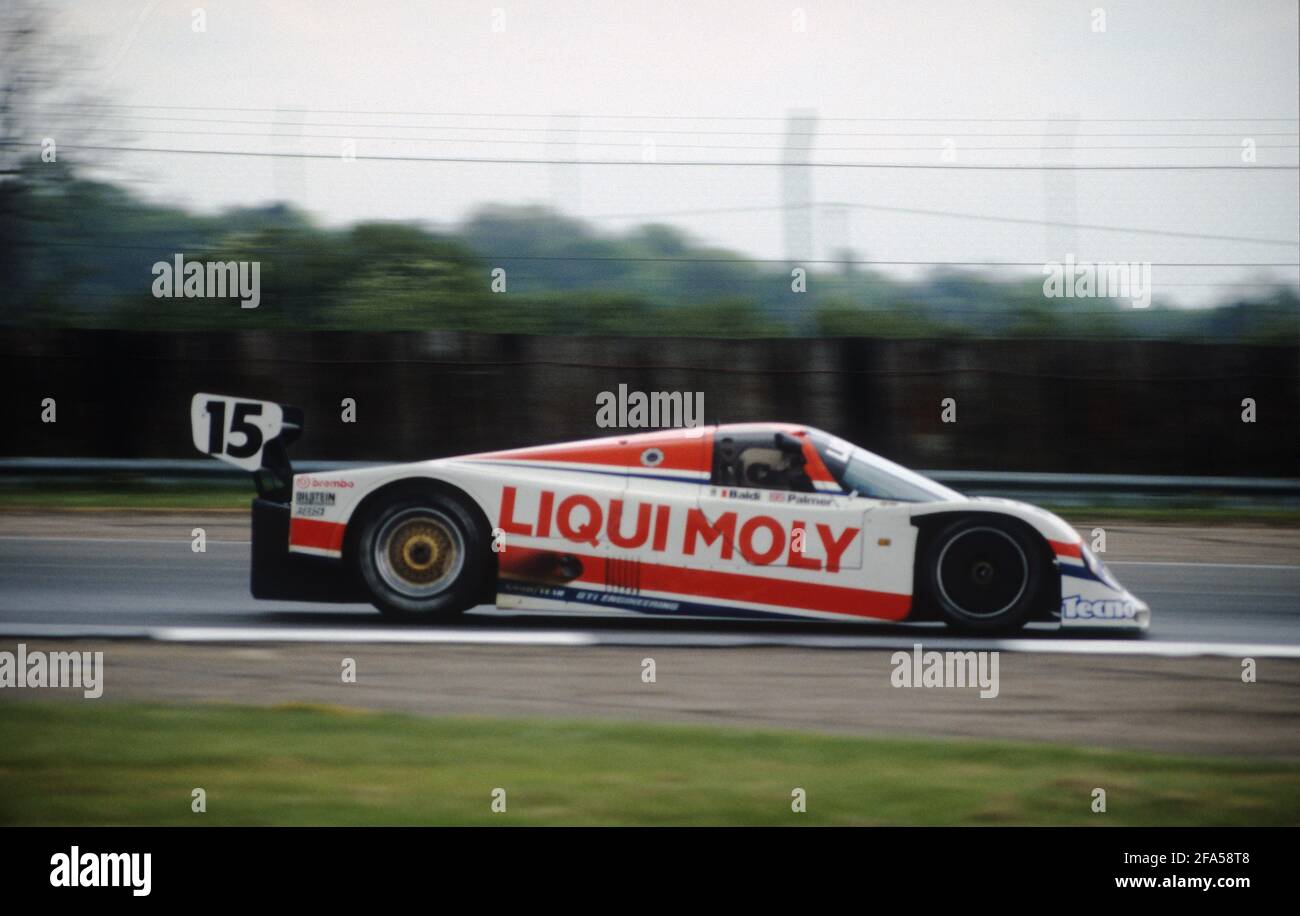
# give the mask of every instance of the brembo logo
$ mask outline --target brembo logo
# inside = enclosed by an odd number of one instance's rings
[[[352,488],[356,485],[351,480],[318,478],[307,475],[299,475],[296,479],[296,485],[298,489],[311,488],[326,488],[337,489]]]
[[[516,519],[517,487],[503,487],[499,527],[506,533],[543,538],[558,536],[575,543],[599,546],[603,537],[620,549],[646,548],[666,553],[673,518],[673,506],[643,502],[626,504],[623,499],[609,499],[605,504],[586,494],[571,494],[557,501],[555,491],[541,490],[535,519]],[[721,559],[732,559],[737,552],[751,565],[769,565],[783,557],[789,567],[838,573],[844,555],[859,533],[856,527],[845,528],[837,534],[829,525],[819,523],[815,526],[826,560],[807,556],[797,548],[812,537],[801,520],[786,523],[767,515],[755,515],[742,518],[734,510],[720,513],[711,521],[700,509],[692,508],[685,512],[683,542],[673,547],[689,557],[706,548],[713,548]],[[624,517],[635,514],[634,531],[626,533]]]

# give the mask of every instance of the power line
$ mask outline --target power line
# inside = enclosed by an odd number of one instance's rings
[[[1121,226],[999,216],[963,212],[828,201],[807,205],[812,209],[824,208],[829,209],[838,208],[878,212],[886,212],[1013,224],[1071,228],[1131,234],[1207,240],[1279,245],[1300,247],[1300,240],[1196,233]],[[584,217],[592,220],[643,219],[782,210],[787,208],[783,205],[741,207],[614,214],[595,214]]]
[[[1300,247],[1300,240],[1270,239],[1255,237],[1184,232],[1173,230],[1153,230],[1134,227],[1122,227],[1088,223],[1079,223],[984,215],[960,212],[886,206],[881,205],[848,204],[848,208],[852,209],[934,216],[1021,225],[1040,225],[1141,235],[1157,235],[1167,237],[1277,245]]]
[[[784,131],[669,129],[656,128],[652,131],[633,128],[537,127],[420,124],[416,125],[379,123],[293,122],[241,119],[179,117],[143,115],[98,115],[113,120],[139,120],[192,123],[279,126],[294,126],[374,129],[437,130],[453,130],[483,132],[605,134],[637,134],[763,136],[779,137],[800,136],[823,137],[1047,137],[1094,138],[1117,137],[1239,137],[1241,131],[1215,132],[1164,132],[1044,133],[1040,131],[1020,132],[966,132],[928,131],[914,132],[868,131]],[[1252,136],[1296,136],[1299,131],[1251,131]],[[56,113],[55,117],[66,119],[74,115]]]
[[[644,149],[644,142],[579,140],[511,139],[303,133],[282,133],[255,131],[205,131],[147,128],[121,128],[93,127],[86,129],[88,133],[142,134],[176,136],[245,137],[286,139],[324,139],[468,144],[485,144],[583,146]],[[959,146],[961,152],[980,151],[1034,152],[1043,151],[1132,151],[1241,150],[1239,145],[1129,145],[1118,146],[1086,146],[1072,145],[1050,146]],[[768,145],[654,143],[656,149],[752,150],[779,153],[783,147]],[[868,152],[933,152],[942,150],[943,146],[933,144],[924,146],[818,146],[819,152],[855,151]],[[1260,150],[1300,149],[1300,144],[1272,144],[1256,146]]]
[[[1276,283],[1222,282],[1210,283],[1169,283],[1161,281],[1153,281],[1152,286],[1153,295],[1166,288],[1206,288],[1210,289],[1232,287],[1238,288],[1265,287],[1274,293],[1285,289],[1289,290],[1296,284]],[[587,285],[572,285],[560,286],[552,285],[546,287],[523,290],[526,294],[543,293],[553,294],[574,293],[616,293],[635,297],[640,294],[640,290],[609,290]],[[78,291],[76,297],[120,298],[131,299],[149,295],[141,291],[135,292],[120,291],[111,292]],[[277,299],[321,299],[321,293],[306,293],[290,295],[278,292]],[[372,286],[367,289],[389,292],[411,292],[412,286]],[[1004,306],[986,309],[978,306],[960,308],[964,311],[987,312],[1012,310],[1015,306]],[[895,311],[892,306],[869,307],[854,305],[856,309],[864,310]],[[512,276],[510,280],[513,285],[526,280],[554,280],[550,277],[521,278]],[[742,281],[752,285],[771,281],[754,279]],[[957,310],[953,305],[936,306],[936,310]],[[328,294],[343,294],[345,290],[334,286]],[[695,295],[697,291],[683,290],[684,294]],[[639,281],[639,286],[651,285],[643,281]],[[899,285],[906,285],[905,281],[899,281]],[[1078,310],[1069,314],[1081,314]]]
[[[453,163],[668,167],[723,167],[738,168],[761,167],[784,168],[788,167],[973,171],[1233,171],[1244,173],[1271,171],[1300,171],[1300,166],[1253,164],[1247,166],[1206,164],[1127,165],[999,164],[924,164],[902,163],[737,161],[707,160],[675,160],[665,161],[490,157],[387,155],[357,154],[346,156],[348,160],[387,162],[430,162]],[[269,151],[249,151],[96,145],[78,144],[71,149],[92,151],[264,158],[310,159],[344,161],[340,154]],[[19,147],[39,147],[38,143],[0,142],[0,146]]]
[[[705,115],[545,113],[501,112],[412,111],[375,109],[327,109],[296,107],[253,107],[112,103],[54,103],[58,105],[74,104],[83,108],[142,109],[188,111],[228,111],[246,113],[289,113],[367,115],[415,117],[539,118],[558,119],[698,121],[700,120],[785,122],[788,116]],[[817,115],[820,121],[871,123],[1035,123],[1044,122],[1067,123],[1239,123],[1300,121],[1298,117],[1121,117],[1095,118],[1063,116],[1043,117],[897,117],[829,116]]]
[[[1300,247],[1300,241],[1244,236],[1195,233],[1130,227],[1019,218],[877,205],[831,203],[810,205],[810,208],[829,206],[860,210],[877,211],[1029,225],[1035,225],[1180,238]],[[787,208],[780,205],[650,212],[634,214],[595,214],[584,218],[595,220],[638,219],[657,219],[686,216],[779,211]],[[46,240],[41,245],[60,247],[105,247],[154,251],[161,247],[202,248],[211,243],[178,244],[174,242],[161,242],[155,245],[118,245],[60,240]],[[513,221],[529,218],[525,216],[503,217]],[[255,250],[294,250],[276,247]]]
[[[952,315],[967,315],[995,317],[1015,317],[1023,312],[1017,306],[948,305],[931,307],[922,312],[910,312],[908,316],[932,319]],[[1137,310],[1123,304],[1123,297],[1097,300],[1114,303],[1108,307],[1071,308],[1057,312],[1056,317],[1068,318],[1098,315],[1132,315],[1136,317],[1155,314],[1169,315],[1171,311],[1154,308]],[[119,300],[122,305],[129,306],[155,301],[154,297],[146,293],[91,291],[77,291],[74,297],[85,299]],[[257,314],[268,314],[268,306],[272,308],[278,303],[293,302],[321,302],[321,293],[290,293],[263,291],[262,307]],[[900,310],[890,305],[852,305],[850,311],[856,314],[899,314]],[[525,291],[517,294],[522,297],[571,292],[587,292],[591,290],[538,289]],[[195,305],[232,301],[229,297],[213,297],[188,297],[182,301]],[[328,318],[321,319],[321,327],[346,327],[347,316],[340,314],[333,325]],[[1210,313],[1185,309],[1175,309],[1172,314],[1189,317],[1201,317]],[[1043,300],[1057,303],[1065,300]],[[1160,294],[1157,287],[1152,296]],[[398,291],[410,292],[409,287]],[[335,289],[330,294],[343,292]],[[240,315],[249,314],[235,310]]]
[[[976,260],[954,261],[923,260],[835,259],[802,259],[741,257],[729,258],[637,256],[551,255],[527,255],[483,254],[465,258],[447,256],[448,260],[518,261],[605,262],[636,263],[791,263],[815,265],[921,266],[1044,267],[1045,261],[980,261]],[[1152,267],[1173,268],[1300,268],[1300,262],[1148,262]],[[1081,266],[1092,262],[1087,259],[1080,259],[1075,263]]]
[[[795,263],[813,265],[1025,267],[1042,268],[1046,261],[977,261],[850,259],[801,259],[796,262],[786,258],[570,255],[523,255],[496,253],[469,253],[461,255],[447,252],[436,255],[441,260],[460,262],[489,262],[512,261],[544,262],[754,264],[773,263],[780,264]],[[1148,262],[1152,267],[1171,268],[1300,268],[1300,262]],[[53,240],[41,245],[156,251],[160,248],[205,249],[211,242],[185,245],[174,242],[161,242],[156,245],[134,245]],[[252,251],[289,251],[306,249],[288,249],[278,246],[264,246],[245,249]],[[1077,264],[1096,263],[1085,259],[1078,259]]]

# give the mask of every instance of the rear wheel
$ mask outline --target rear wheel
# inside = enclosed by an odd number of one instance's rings
[[[488,569],[486,535],[472,513],[456,499],[438,493],[399,492],[366,513],[356,553],[359,572],[375,606],[388,616],[407,619],[446,618],[457,614],[477,604]]]
[[[972,518],[956,522],[944,529],[929,544],[925,560],[929,589],[945,620],[954,627],[971,632],[993,633],[1018,629],[1031,614],[1043,573],[1041,556],[1030,534],[1018,526],[995,518]]]

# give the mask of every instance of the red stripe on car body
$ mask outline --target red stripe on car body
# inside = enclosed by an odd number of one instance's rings
[[[293,517],[290,522],[289,541],[290,546],[320,549],[341,552],[346,525],[314,519]]]
[[[1049,540],[1049,544],[1057,556],[1064,556],[1082,559],[1082,541],[1072,544],[1064,542]]]
[[[887,620],[902,620],[911,610],[911,596],[840,586],[737,573],[640,562],[638,574],[639,591],[667,593],[688,597],[721,599]],[[541,583],[564,584],[571,582],[604,585],[606,581],[606,557],[529,548],[511,547],[500,556],[500,571],[504,575]],[[576,578],[567,578],[560,570],[561,556],[575,557],[583,567]]]

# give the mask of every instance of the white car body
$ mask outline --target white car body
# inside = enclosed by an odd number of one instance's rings
[[[1050,512],[1016,501],[963,496],[810,427],[786,424],[754,424],[657,432],[355,470],[293,475],[287,549],[291,553],[344,561],[350,523],[362,502],[391,484],[413,480],[437,481],[469,496],[491,526],[498,566],[496,600],[499,607],[538,612],[654,614],[693,617],[769,617],[889,623],[926,617],[915,601],[918,536],[927,518],[986,516],[1020,521],[1043,539],[1060,597],[1033,619],[1059,622],[1062,628],[1146,629],[1150,608],[1119,585],[1068,524]],[[783,434],[803,444],[812,491],[733,485],[717,480],[712,451],[717,438]],[[852,449],[859,468],[929,490],[924,501],[877,498],[848,489],[828,468]]]

